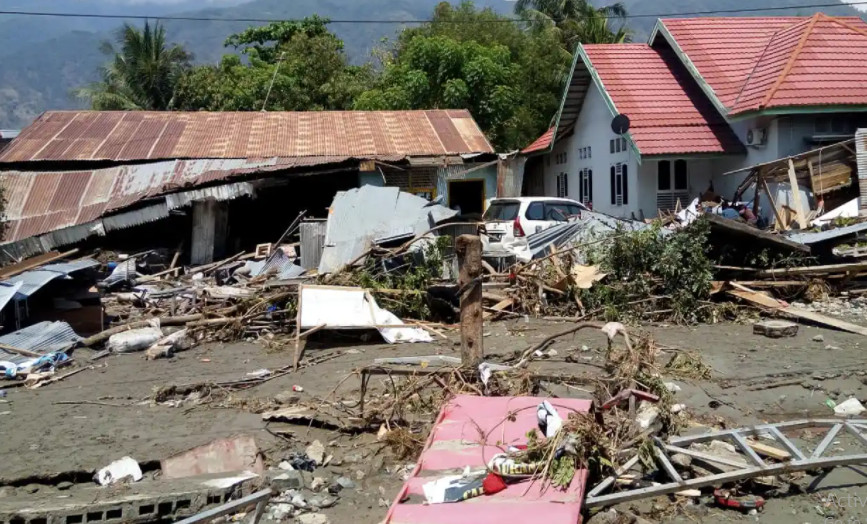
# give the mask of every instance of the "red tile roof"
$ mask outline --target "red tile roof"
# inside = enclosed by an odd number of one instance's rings
[[[546,150],[550,148],[552,141],[555,127],[551,127],[543,134],[532,143],[522,150],[521,153],[526,154],[533,153]]]
[[[361,158],[452,155],[468,153],[492,153],[493,149],[467,110],[430,110],[426,111],[269,112],[135,112],[61,111],[44,113],[18,136],[0,155],[0,162],[104,160],[117,161],[180,159],[206,159],[337,156]]]
[[[673,52],[667,49],[656,49],[644,44],[600,44],[583,46],[586,54],[618,112],[628,115],[631,122],[630,133],[642,155],[741,152],[743,147],[722,117],[713,107]]]
[[[818,14],[811,17],[727,18],[666,19],[661,22],[723,105],[733,115],[756,110],[785,107],[832,105],[867,105],[867,69],[862,66],[867,58],[867,23],[856,17],[834,17]]]

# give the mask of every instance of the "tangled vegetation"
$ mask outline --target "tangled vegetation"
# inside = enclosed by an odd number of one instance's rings
[[[603,318],[617,320],[644,315],[660,314],[676,322],[694,323],[709,319],[711,311],[706,302],[709,297],[712,279],[712,263],[709,257],[708,237],[709,225],[700,219],[682,230],[664,236],[658,227],[631,232],[616,231],[607,241],[595,244],[585,255],[588,263],[596,265],[608,276],[604,283],[579,292],[579,297],[587,310],[600,310]]]

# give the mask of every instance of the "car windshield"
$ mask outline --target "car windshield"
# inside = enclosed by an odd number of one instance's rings
[[[485,221],[495,221],[500,220],[507,221],[514,220],[518,215],[520,205],[519,202],[509,201],[502,201],[498,202],[492,202],[491,204],[485,213],[484,218]]]

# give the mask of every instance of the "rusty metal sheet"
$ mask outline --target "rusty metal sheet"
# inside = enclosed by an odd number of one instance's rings
[[[26,129],[0,155],[0,162],[100,160],[120,161],[150,159],[165,159],[340,156],[365,157],[384,155],[427,155],[489,153],[494,151],[467,111],[430,110],[428,111],[326,112],[121,112],[63,111],[45,113]]]

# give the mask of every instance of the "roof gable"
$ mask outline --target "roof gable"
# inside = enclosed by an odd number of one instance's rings
[[[744,17],[673,19],[660,20],[650,43],[656,45],[661,37],[681,53],[680,58],[704,88],[706,93],[722,113],[734,116],[750,112],[786,107],[803,107],[845,105],[867,105],[867,69],[858,66],[867,56],[867,24],[857,17],[830,17],[821,13],[810,17]]]
[[[328,156],[363,158],[449,155],[494,152],[491,146],[468,111],[463,110],[413,111],[232,112],[62,111],[46,112],[22,132],[0,155],[0,163],[36,161],[123,161],[180,159],[293,158]]]

